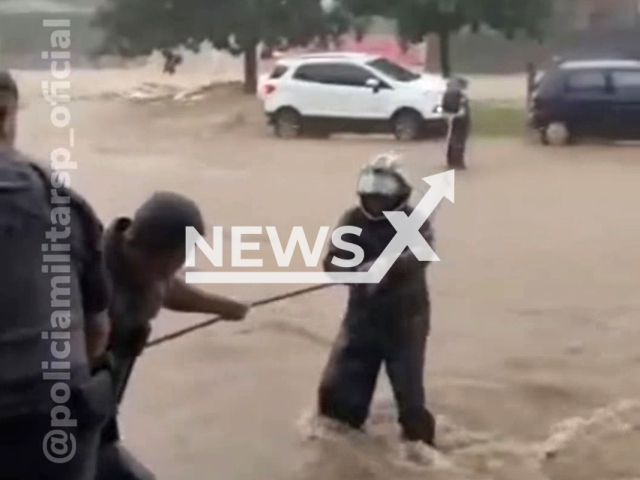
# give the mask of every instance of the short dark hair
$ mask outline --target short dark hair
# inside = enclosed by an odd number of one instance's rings
[[[16,108],[15,105],[18,99],[18,89],[15,81],[9,72],[0,70],[0,127],[3,125],[9,115]],[[4,136],[4,128],[0,132],[0,136]]]
[[[204,221],[200,211],[195,202],[181,195],[170,192],[157,192],[149,199],[135,212],[130,230],[131,234],[130,240],[133,244],[150,253],[169,253],[185,248],[186,240],[186,227],[194,227],[202,236],[204,232]]]
[[[9,72],[0,70],[0,94],[7,94],[13,97],[17,100],[18,98],[18,89],[17,84]]]

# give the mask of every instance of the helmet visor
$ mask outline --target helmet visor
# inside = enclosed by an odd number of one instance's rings
[[[362,173],[358,181],[357,191],[359,195],[374,195],[395,196],[400,195],[402,188],[399,181],[394,176],[380,172],[370,170]]]

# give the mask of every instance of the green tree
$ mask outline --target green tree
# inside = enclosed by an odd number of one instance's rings
[[[244,84],[246,93],[256,93],[258,49],[260,43],[267,47],[285,49],[308,45],[316,41],[326,45],[337,39],[349,29],[348,19],[339,7],[326,12],[318,0],[109,0],[98,11],[93,23],[105,32],[104,42],[98,54],[115,54],[126,57],[150,54],[155,49],[173,50],[181,46],[196,52],[204,41],[210,41],[215,48],[230,51],[233,55],[244,55]]]
[[[513,39],[517,32],[521,31],[533,38],[541,40],[545,22],[552,12],[552,0],[341,0],[341,5],[356,18],[375,16],[381,16],[395,20],[400,43],[405,46],[412,44],[424,42],[430,34],[438,35],[439,41],[441,68],[443,75],[448,77],[451,73],[450,40],[452,35],[467,26],[476,31],[483,25],[502,33],[507,39]]]

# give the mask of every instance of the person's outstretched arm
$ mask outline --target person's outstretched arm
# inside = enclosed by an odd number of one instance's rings
[[[243,303],[205,291],[190,285],[175,276],[169,284],[164,301],[163,306],[168,309],[175,311],[186,313],[203,313],[215,315],[219,315],[228,320],[241,320],[245,318],[249,310],[249,306]]]

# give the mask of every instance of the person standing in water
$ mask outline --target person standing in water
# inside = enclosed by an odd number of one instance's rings
[[[426,275],[427,262],[420,262],[408,248],[396,261],[380,283],[372,285],[360,284],[350,285],[347,310],[338,336],[335,341],[318,389],[318,407],[320,416],[360,430],[368,417],[379,371],[384,363],[392,386],[398,410],[403,440],[413,443],[419,442],[431,446],[435,445],[435,418],[425,406],[424,381],[423,377],[426,347],[430,328],[430,303]],[[360,200],[359,205],[346,211],[339,222],[338,227],[351,226],[361,229],[360,235],[352,235],[348,242],[360,246],[366,255],[358,271],[367,271],[383,252],[397,232],[383,212],[400,211],[410,215],[414,209],[407,204],[413,190],[390,156],[381,156],[363,168],[359,179],[357,191]],[[355,270],[336,266],[331,259],[335,257],[345,260],[350,255],[332,244],[324,261],[324,269],[329,272],[342,272]],[[419,231],[429,244],[434,240],[431,225],[428,219]]]
[[[462,170],[466,169],[465,154],[466,150],[466,146],[471,129],[471,114],[469,100],[465,91],[466,87],[466,83],[463,79],[455,78],[448,81],[446,92],[443,98],[442,106],[444,113],[449,116],[449,128],[447,140],[447,151],[446,156],[447,162],[447,166],[455,169]]]

